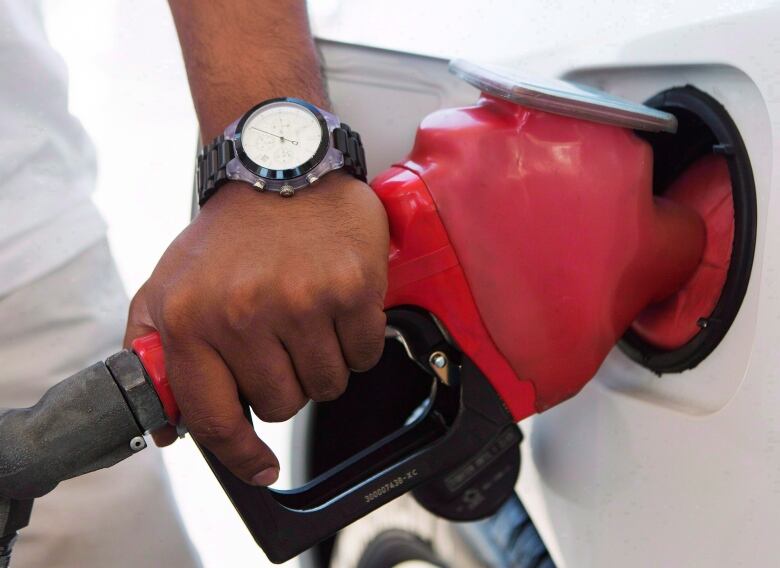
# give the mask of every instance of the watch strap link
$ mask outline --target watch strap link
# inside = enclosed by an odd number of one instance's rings
[[[197,188],[199,205],[203,205],[215,192],[220,186],[228,180],[226,169],[227,163],[236,155],[232,140],[226,138],[221,134],[208,145],[203,147],[198,156],[197,165]]]
[[[341,151],[344,157],[344,168],[354,176],[364,182],[367,182],[367,171],[365,154],[361,138],[359,134],[351,129],[347,124],[342,122],[341,125],[333,130],[333,140],[335,148]]]

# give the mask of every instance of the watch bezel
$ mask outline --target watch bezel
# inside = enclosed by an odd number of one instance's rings
[[[244,114],[236,126],[234,137],[234,143],[238,159],[250,172],[263,179],[281,181],[288,181],[305,175],[315,168],[320,164],[326,155],[330,146],[330,133],[325,117],[318,108],[305,100],[289,97],[281,97],[264,101],[256,105]],[[243,149],[242,140],[243,129],[248,119],[263,107],[282,102],[293,103],[305,108],[313,114],[317,120],[322,134],[320,143],[314,155],[307,161],[295,168],[283,170],[277,170],[264,167],[253,161]]]

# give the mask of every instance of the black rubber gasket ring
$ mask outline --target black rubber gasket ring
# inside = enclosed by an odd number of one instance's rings
[[[686,344],[676,349],[667,350],[654,346],[629,329],[617,345],[630,358],[658,374],[677,373],[696,367],[716,348],[725,336],[737,315],[748,287],[755,250],[757,214],[755,185],[751,165],[745,145],[735,124],[723,106],[711,96],[689,85],[664,91],[646,101],[646,105],[677,115],[679,125],[677,133],[636,133],[650,143],[654,151],[654,193],[661,194],[682,171],[699,158],[713,152],[724,156],[728,164],[732,185],[735,221],[732,255],[726,281],[719,300],[711,313],[700,320],[701,331]]]

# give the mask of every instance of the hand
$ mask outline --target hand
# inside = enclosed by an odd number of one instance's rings
[[[223,186],[188,227],[171,244],[131,304],[125,342],[158,329],[165,349],[168,378],[190,434],[217,456],[239,478],[256,485],[271,485],[278,476],[279,462],[243,416],[238,396],[245,397],[258,417],[265,421],[285,421],[312,399],[320,402],[337,398],[346,387],[349,370],[368,370],[379,360],[384,343],[384,300],[389,240],[385,209],[368,186],[343,172],[333,172],[290,200],[271,193],[259,194],[246,184],[235,182]],[[154,436],[159,445],[168,445],[176,438],[172,430]]]

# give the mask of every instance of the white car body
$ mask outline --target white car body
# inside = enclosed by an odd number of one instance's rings
[[[526,436],[518,489],[559,567],[688,566],[767,566],[777,563],[780,519],[780,261],[780,219],[780,147],[780,7],[760,2],[734,6],[723,3],[595,3],[581,13],[563,6],[524,8],[499,1],[495,6],[474,4],[471,27],[456,23],[471,18],[468,12],[425,21],[441,4],[394,10],[371,3],[342,2],[339,9],[314,11],[315,31],[320,35],[335,112],[363,134],[372,176],[399,159],[410,149],[418,120],[436,108],[473,103],[478,92],[446,72],[446,59],[401,53],[410,50],[496,61],[539,75],[572,79],[639,102],[670,87],[691,84],[718,99],[734,120],[749,152],[757,191],[758,223],[752,275],[740,312],[721,345],[702,363],[690,371],[658,377],[614,349],[597,375],[576,398],[520,424]],[[370,16],[400,30],[377,41],[355,23]],[[535,44],[519,36],[531,26],[539,41]],[[468,28],[480,43],[468,50]],[[393,49],[383,50],[349,44],[376,44]],[[426,37],[425,26],[436,27],[434,38]],[[495,35],[485,34],[485,26],[494,26]],[[495,39],[493,48],[485,44],[485,36]],[[513,25],[520,31],[513,41]]]

